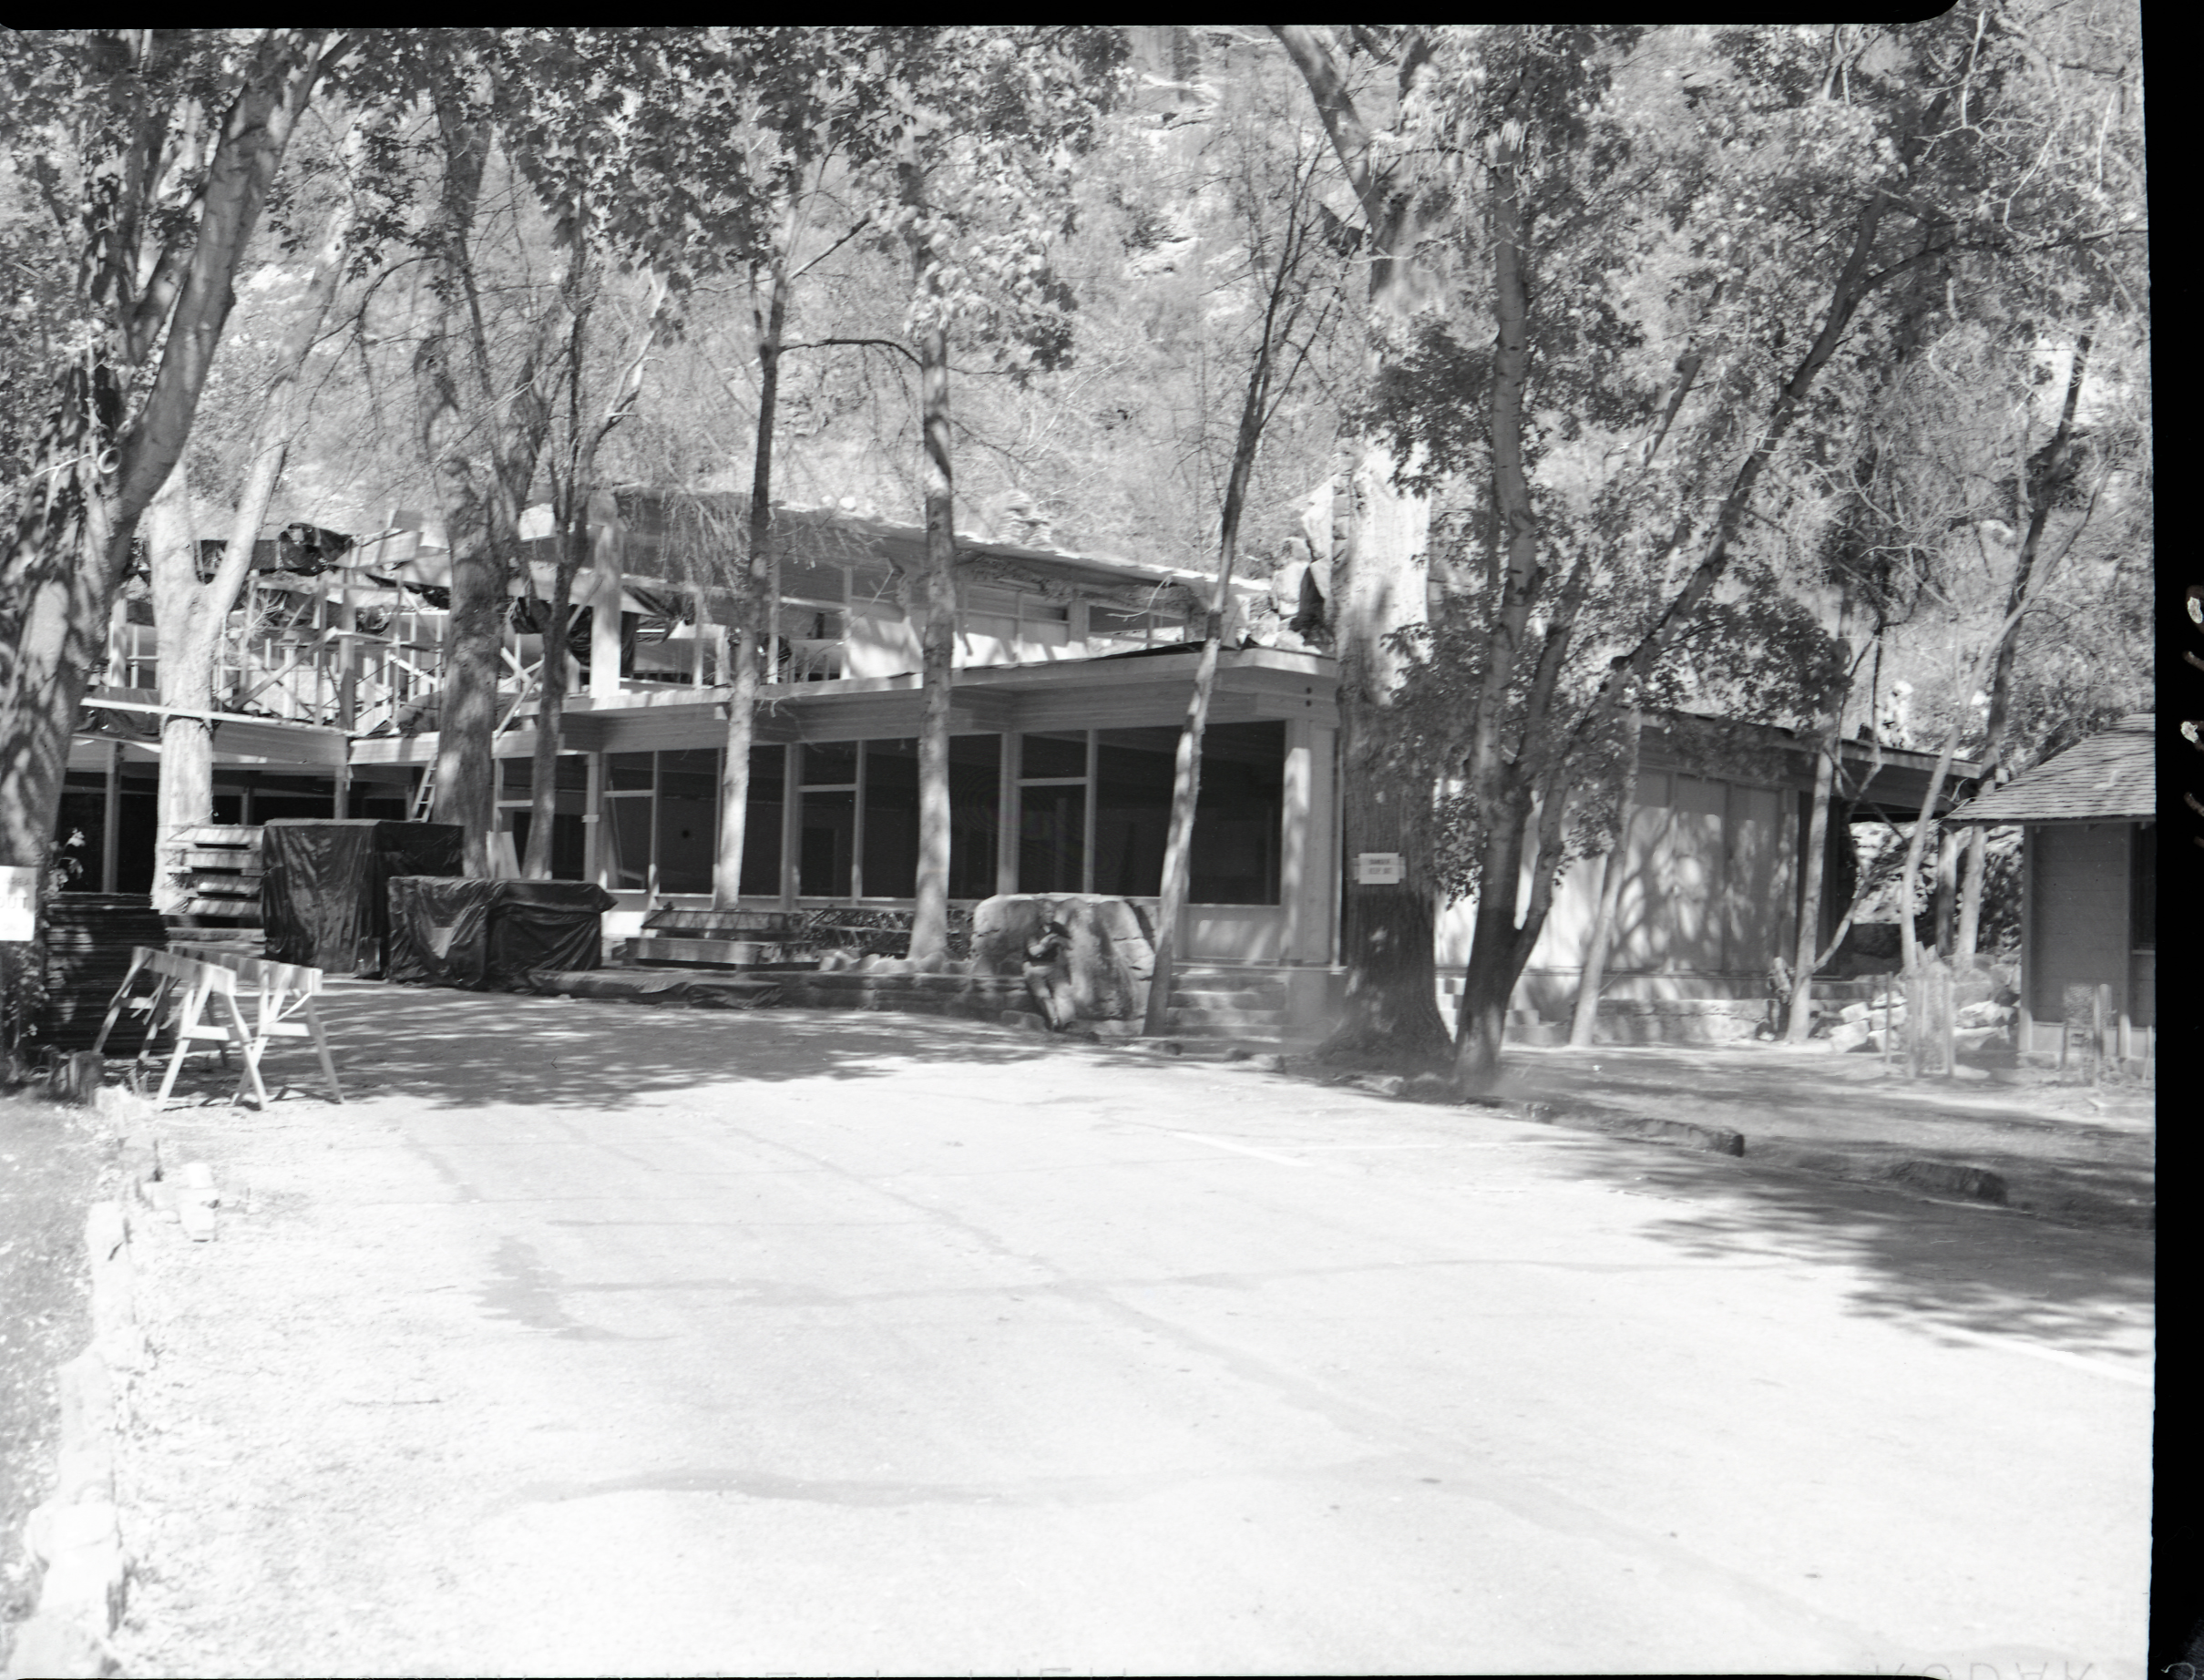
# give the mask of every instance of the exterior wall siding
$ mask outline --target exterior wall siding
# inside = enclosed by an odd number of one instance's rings
[[[2064,1011],[2064,990],[2068,985],[2112,986],[2116,1009],[2128,1010],[2131,965],[2128,866],[2131,825],[2124,824],[2032,825],[2025,833],[2029,854],[2030,922],[2025,978],[2028,1006],[2043,1039],[2046,1029],[2053,1046]]]
[[[1795,918],[1796,803],[1781,790],[1649,769],[1639,775],[1636,796],[1620,850],[1622,873],[1602,995],[1619,999],[1756,999],[1763,995],[1770,958],[1789,956]],[[1550,1020],[1566,1019],[1573,1008],[1604,876],[1598,859],[1573,863],[1557,886],[1552,909],[1512,1004]],[[1474,899],[1449,905],[1438,919],[1438,953],[1442,989],[1457,989],[1473,930]],[[1519,884],[1519,907],[1529,900],[1529,870]]]

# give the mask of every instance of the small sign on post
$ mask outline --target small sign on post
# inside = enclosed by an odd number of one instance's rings
[[[0,942],[27,942],[35,938],[37,889],[39,872],[36,867],[25,866],[0,866]]]
[[[1358,885],[1379,885],[1399,884],[1404,878],[1404,855],[1398,853],[1366,853],[1357,854],[1355,880]]]

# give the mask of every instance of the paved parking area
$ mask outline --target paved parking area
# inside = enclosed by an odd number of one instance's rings
[[[160,1357],[132,1392],[125,1531],[143,1564],[120,1650],[131,1673],[1891,1672],[2141,1674],[2149,1518],[2152,1248],[2148,1234],[2061,1225],[1227,1066],[1052,1042],[975,1023],[800,1011],[717,1014],[357,987],[331,1004],[355,1102],[286,1097],[262,1114],[215,1105],[160,1116],[166,1159],[209,1161],[226,1195],[215,1242],[140,1220],[141,1310]]]

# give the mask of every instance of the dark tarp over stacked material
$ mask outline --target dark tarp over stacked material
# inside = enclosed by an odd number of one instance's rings
[[[387,979],[395,983],[479,988],[484,980],[491,900],[499,883],[493,880],[452,877],[394,876],[389,883]]]
[[[485,976],[487,985],[497,989],[526,989],[528,978],[540,974],[599,968],[601,962],[601,914],[618,902],[605,888],[588,882],[507,880],[494,883],[497,890],[490,907]]]
[[[271,821],[262,826],[262,912],[268,956],[278,961],[313,967],[333,974],[374,978],[384,971],[384,941],[389,934],[387,882],[395,876],[457,876],[461,870],[462,830],[456,825],[365,819]]]
[[[599,968],[601,961],[601,913],[617,903],[610,893],[589,882],[414,879],[400,877],[390,882],[391,958],[389,978],[400,982],[527,991],[538,976]]]

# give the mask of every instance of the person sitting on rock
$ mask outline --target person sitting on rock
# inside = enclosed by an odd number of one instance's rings
[[[1044,921],[1025,945],[1022,970],[1026,989],[1052,1030],[1060,1033],[1071,1026],[1075,1019],[1069,965],[1070,930],[1062,922],[1051,919]]]

